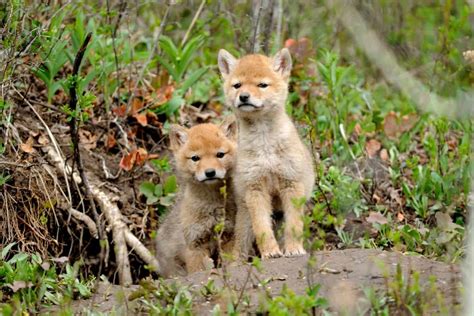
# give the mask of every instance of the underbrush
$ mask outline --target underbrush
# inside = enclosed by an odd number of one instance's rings
[[[414,101],[392,86],[337,20],[338,10],[326,6],[326,2],[286,4],[279,0],[257,12],[247,3],[203,2],[203,7],[182,2],[137,2],[136,7],[124,1],[41,2],[14,0],[0,4],[1,35],[0,40],[0,246],[2,253],[0,260],[0,308],[3,314],[37,313],[46,305],[68,306],[70,300],[89,297],[99,272],[104,280],[120,283],[116,236],[98,201],[92,196],[88,179],[94,179],[120,212],[125,227],[149,250],[162,216],[173,206],[179,185],[173,171],[166,139],[171,122],[186,125],[215,121],[230,113],[225,104],[216,65],[218,49],[224,48],[241,57],[256,45],[269,55],[285,45],[292,53],[293,66],[287,110],[313,154],[317,179],[304,221],[306,247],[313,255],[315,251],[351,248],[372,248],[399,251],[457,264],[464,258],[468,211],[472,203],[471,182],[473,117],[461,114],[454,118],[422,111]],[[421,4],[355,1],[354,5],[392,51],[401,67],[408,69],[431,93],[453,99],[472,89],[474,61],[468,39],[474,35],[469,23],[474,11],[463,0]],[[214,314],[238,314],[244,299],[236,289],[218,289],[210,283],[199,291],[163,284],[146,289],[149,295],[140,295],[140,308],[150,313],[190,314],[194,297],[224,297],[226,302],[215,306]],[[423,315],[432,295],[442,300],[442,293],[420,288],[415,273],[408,281],[397,272],[394,283],[388,281],[385,291],[366,290],[372,315],[381,315],[398,311]],[[260,306],[262,314],[327,313],[327,301],[314,283],[303,296],[286,289],[276,297],[266,297]],[[156,276],[150,263],[127,247],[125,251],[133,282]],[[59,154],[59,162],[51,159],[51,151]],[[256,33],[254,23],[261,23]]]

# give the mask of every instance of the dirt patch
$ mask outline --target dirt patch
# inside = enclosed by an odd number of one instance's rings
[[[370,288],[378,290],[385,290],[387,281],[394,279],[398,263],[401,266],[405,279],[409,278],[410,271],[415,271],[419,273],[419,286],[423,287],[429,284],[429,279],[434,276],[437,290],[444,295],[446,306],[454,306],[459,304],[460,269],[457,265],[450,265],[417,256],[405,255],[400,253],[375,250],[354,249],[320,252],[315,255],[316,263],[313,268],[308,268],[308,256],[289,258],[279,258],[262,262],[263,270],[259,272],[253,267],[249,277],[250,265],[244,265],[227,268],[225,282],[221,269],[196,273],[185,277],[169,280],[165,282],[176,282],[180,285],[189,287],[197,293],[212,279],[217,289],[224,287],[224,282],[238,294],[242,291],[249,299],[249,306],[240,305],[241,311],[256,312],[265,295],[272,297],[281,293],[284,286],[290,289],[298,295],[303,295],[310,284],[320,284],[321,288],[319,294],[328,299],[331,311],[348,310],[353,311],[364,306],[365,302],[363,290]],[[137,285],[127,289],[117,286],[100,284],[97,292],[91,299],[72,302],[72,307],[76,312],[94,310],[104,312],[113,311],[126,314],[133,310],[140,310],[138,299],[130,301],[125,298],[138,289]],[[206,299],[199,295],[193,302],[193,310],[195,314],[208,315],[217,303],[224,310],[227,303],[222,297]]]

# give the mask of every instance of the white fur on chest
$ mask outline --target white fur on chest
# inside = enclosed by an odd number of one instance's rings
[[[263,176],[275,175],[290,179],[295,177],[297,173],[298,158],[290,151],[296,147],[292,141],[296,136],[291,134],[296,132],[292,127],[291,122],[285,122],[276,130],[270,130],[266,124],[256,124],[241,131],[240,135],[237,159],[237,169],[239,173],[249,180],[253,179],[257,179]]]

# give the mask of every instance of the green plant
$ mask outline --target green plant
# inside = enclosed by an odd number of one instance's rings
[[[206,66],[195,70],[184,78],[197,50],[204,44],[204,36],[196,36],[191,39],[182,47],[177,47],[170,38],[163,36],[159,39],[159,43],[166,57],[162,57],[159,55],[155,56],[159,62],[168,72],[178,87],[174,92],[172,98],[164,105],[157,108],[157,113],[166,113],[169,117],[176,112],[184,103],[184,95],[190,87],[194,85],[210,68]]]
[[[16,244],[12,243],[3,248],[0,255],[0,287],[3,293],[0,297],[0,310],[3,315],[10,315],[13,311],[38,312],[39,308],[44,304],[61,304],[71,299],[78,297],[88,298],[91,294],[92,280],[86,281],[80,280],[78,274],[80,263],[76,262],[73,267],[67,264],[65,274],[56,274],[57,267],[46,260],[43,260],[39,254],[29,254],[21,252],[11,256],[11,250]]]
[[[162,183],[155,184],[151,182],[146,181],[141,184],[139,188],[141,194],[143,194],[147,199],[147,204],[153,204],[158,203],[158,208],[159,214],[162,214],[166,208],[172,205],[175,197],[175,193],[177,189],[176,175],[171,175]]]

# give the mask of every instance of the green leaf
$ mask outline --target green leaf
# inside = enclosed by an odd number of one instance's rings
[[[154,192],[154,196],[159,197],[161,197],[163,194],[163,188],[162,184],[157,184],[156,186],[155,184]]]
[[[176,176],[174,175],[170,175],[166,180],[164,184],[164,194],[166,195],[176,192],[177,187],[177,183]]]
[[[179,90],[183,94],[185,94],[187,90],[199,80],[209,69],[209,67],[206,67],[198,69],[189,75],[183,83]]]
[[[173,79],[174,81],[179,82],[180,78],[179,74],[177,72],[173,66],[161,57],[162,56],[157,55],[156,58],[161,65],[166,69]]]
[[[27,253],[18,253],[11,259],[8,262],[11,264],[22,261],[26,260],[29,256]]]
[[[139,191],[148,198],[152,197],[154,196],[155,188],[155,184],[151,183],[153,182],[144,181],[139,187]]]
[[[7,245],[3,248],[1,252],[1,256],[0,259],[3,260],[4,260],[6,256],[10,250],[15,244],[16,246],[16,242],[12,242],[14,243],[11,243]]]

